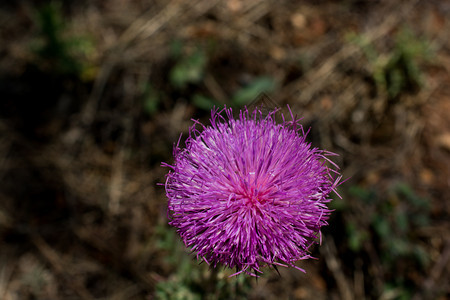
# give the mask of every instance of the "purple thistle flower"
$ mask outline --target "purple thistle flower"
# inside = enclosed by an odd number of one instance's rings
[[[320,228],[327,223],[330,211],[325,204],[331,200],[329,196],[335,190],[341,178],[337,171],[338,167],[326,157],[335,154],[315,148],[305,141],[307,134],[291,112],[292,121],[286,121],[283,115],[281,124],[275,123],[275,111],[264,117],[258,108],[251,112],[242,109],[238,119],[234,119],[231,108],[220,110],[212,109],[209,127],[195,121],[192,127],[184,149],[180,149],[179,142],[174,148],[174,165],[162,164],[171,169],[167,175],[165,186],[168,199],[168,210],[169,224],[176,228],[186,246],[200,258],[215,267],[220,264],[248,274],[261,272],[261,267],[268,265],[291,266],[304,271],[294,265],[295,261],[310,258],[308,249],[320,237]],[[326,162],[330,162],[333,167],[328,167]],[[202,130],[197,129],[195,125],[200,125]]]

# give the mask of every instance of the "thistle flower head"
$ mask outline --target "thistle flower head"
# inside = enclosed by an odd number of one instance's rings
[[[313,148],[305,140],[306,134],[299,122],[291,113],[292,121],[275,122],[274,112],[264,117],[257,108],[253,111],[241,110],[239,117],[235,119],[230,108],[219,111],[214,108],[211,113],[210,125],[206,126],[196,121],[190,129],[185,148],[181,149],[178,143],[174,148],[174,165],[163,164],[171,169],[167,175],[165,187],[168,200],[169,224],[175,227],[186,246],[196,253],[198,259],[202,259],[214,267],[220,264],[239,270],[236,274],[243,272],[250,274],[260,272],[261,267],[268,265],[286,265],[298,268],[294,265],[294,261],[309,258],[309,249],[320,237],[320,228],[327,223],[330,212],[326,205],[340,180],[336,165],[326,159],[332,153]]]

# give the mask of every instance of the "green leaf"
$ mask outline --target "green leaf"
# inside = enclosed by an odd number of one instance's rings
[[[391,230],[389,221],[387,220],[387,216],[383,216],[379,215],[374,218],[373,225],[375,230],[379,236],[379,237],[383,239],[388,238],[390,237],[392,233]]]
[[[198,50],[190,55],[183,57],[171,70],[169,76],[170,81],[175,87],[179,88],[183,88],[189,83],[198,83],[202,80],[204,76],[207,59],[205,54],[202,50]]]
[[[262,93],[269,93],[274,90],[276,85],[274,79],[267,77],[260,77],[252,81],[249,85],[242,88],[236,92],[233,96],[231,100],[233,107],[241,107],[248,104],[258,96]]]
[[[203,109],[208,111],[215,106],[219,106],[220,104],[216,101],[215,100],[205,96],[199,94],[195,94],[192,99],[193,104],[198,108]]]
[[[143,100],[143,106],[144,112],[150,116],[154,115],[157,112],[160,101],[160,96],[156,90],[151,87],[149,84],[144,87]]]
[[[396,214],[396,224],[398,231],[402,234],[404,234],[408,232],[409,228],[409,222],[408,217],[405,211],[398,211]]]
[[[373,203],[376,199],[376,194],[371,190],[369,190],[359,186],[350,186],[349,189],[349,193],[350,195],[360,199],[366,203],[368,204]]]
[[[349,248],[353,251],[356,252],[360,251],[362,247],[364,242],[368,237],[368,233],[363,229],[358,228],[357,223],[356,225],[354,222],[351,222],[347,223],[346,228],[348,239]]]

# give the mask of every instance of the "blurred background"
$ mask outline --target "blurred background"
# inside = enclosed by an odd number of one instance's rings
[[[0,299],[419,299],[450,299],[450,88],[450,1],[440,0],[227,0],[78,0],[30,1],[1,1],[0,8]],[[168,170],[160,166],[161,162],[173,163],[172,149],[181,132],[185,138],[192,118],[207,122],[211,107],[225,105],[238,109],[250,104],[262,92],[284,108],[288,104],[310,131],[309,142],[340,155],[334,159],[348,180],[339,189],[342,199],[337,198],[329,205],[335,210],[323,234],[323,246],[312,249],[315,260],[297,262],[307,273],[279,267],[280,275],[269,267],[258,280],[244,276],[228,278],[234,270],[209,270],[207,265],[198,263],[167,224],[165,191],[161,185]]]

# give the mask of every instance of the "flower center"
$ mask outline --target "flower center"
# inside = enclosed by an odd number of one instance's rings
[[[264,196],[264,188],[256,177],[254,172],[249,172],[247,176],[243,179],[242,186],[242,191],[241,195],[242,195],[244,204],[249,206],[253,206],[259,203],[260,204],[265,202],[266,200]]]

